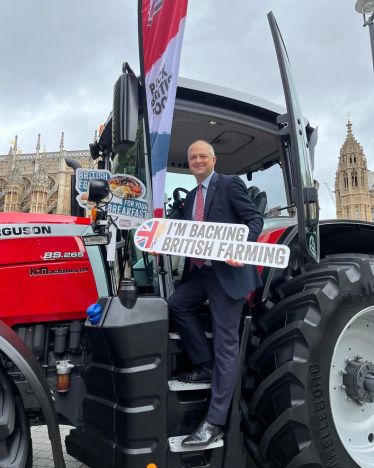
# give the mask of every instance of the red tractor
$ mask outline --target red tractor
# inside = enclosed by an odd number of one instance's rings
[[[48,424],[56,468],[64,466],[58,423],[67,423],[75,427],[66,439],[67,452],[92,468],[175,468],[318,467],[373,468],[374,462],[374,347],[372,335],[374,320],[374,224],[347,220],[319,221],[318,195],[312,176],[313,130],[301,112],[284,43],[273,15],[269,15],[286,97],[287,110],[252,96],[193,81],[179,81],[169,155],[165,205],[165,217],[182,218],[184,194],[195,185],[187,166],[186,149],[196,139],[211,141],[218,157],[216,167],[217,172],[241,175],[247,182],[249,195],[264,217],[265,225],[259,241],[288,245],[292,253],[287,269],[261,268],[263,286],[244,301],[240,335],[240,366],[224,440],[203,450],[191,451],[181,448],[181,439],[193,431],[203,418],[209,401],[210,384],[182,385],[172,378],[190,365],[182,343],[170,320],[166,300],[180,281],[183,258],[164,256],[159,262],[134,246],[134,231],[117,231],[115,261],[107,262],[106,245],[109,239],[106,213],[92,222],[88,218],[10,213],[0,213],[0,467],[32,467],[31,425]],[[96,144],[90,146],[94,157],[101,156],[105,168],[140,178],[150,194],[150,171],[144,142],[142,105],[126,109],[120,101],[126,93],[137,93],[141,85],[133,75],[120,81],[126,89],[116,93],[113,110]],[[131,147],[115,155],[112,135],[119,135],[122,125],[137,129]],[[198,312],[208,336],[212,336],[208,302]]]

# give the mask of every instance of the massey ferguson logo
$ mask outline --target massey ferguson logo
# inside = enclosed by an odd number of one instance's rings
[[[157,13],[161,10],[163,4],[163,0],[150,0],[150,9],[148,13],[148,26],[151,26],[155,15]]]
[[[51,227],[49,226],[37,226],[23,227],[19,227],[15,226],[17,227],[5,227],[1,229],[0,230],[0,236],[6,237],[7,236],[11,236],[36,235],[51,234]]]
[[[160,115],[165,108],[168,98],[168,94],[171,81],[173,77],[172,75],[167,73],[164,65],[162,69],[160,70],[159,75],[154,83],[150,83],[149,87],[152,94],[152,99],[151,103],[153,114]]]

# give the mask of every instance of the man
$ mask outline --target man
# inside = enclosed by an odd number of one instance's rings
[[[186,258],[181,284],[168,300],[172,316],[194,368],[191,372],[181,374],[177,377],[184,382],[212,382],[210,406],[205,419],[196,430],[182,442],[183,447],[198,448],[206,446],[222,437],[235,384],[239,355],[239,328],[244,298],[262,284],[257,267],[243,264],[230,259],[225,262]],[[217,159],[212,146],[204,141],[195,141],[188,150],[188,162],[191,173],[195,176],[198,186],[187,195],[184,206],[186,220],[206,221],[235,224],[246,224],[249,229],[248,241],[257,241],[263,226],[263,221],[254,204],[250,201],[244,182],[237,176],[219,175],[213,171]],[[200,324],[196,313],[198,309],[209,298],[212,321],[214,352]]]

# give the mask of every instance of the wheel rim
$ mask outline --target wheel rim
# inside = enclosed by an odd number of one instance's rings
[[[347,358],[353,360],[356,366],[360,363],[365,366],[365,360],[374,362],[374,342],[373,338],[374,324],[374,307],[369,307],[354,316],[346,326],[338,338],[334,351],[330,370],[329,393],[333,419],[339,436],[343,445],[349,454],[361,468],[373,468],[374,442],[374,404],[363,401],[356,401],[349,396],[343,382],[346,377],[344,373],[350,364],[346,360]]]

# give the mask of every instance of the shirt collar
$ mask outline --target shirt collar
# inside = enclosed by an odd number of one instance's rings
[[[209,184],[213,175],[215,171],[214,171],[201,183],[204,188],[208,189]],[[197,187],[199,184],[200,183],[197,183]]]

